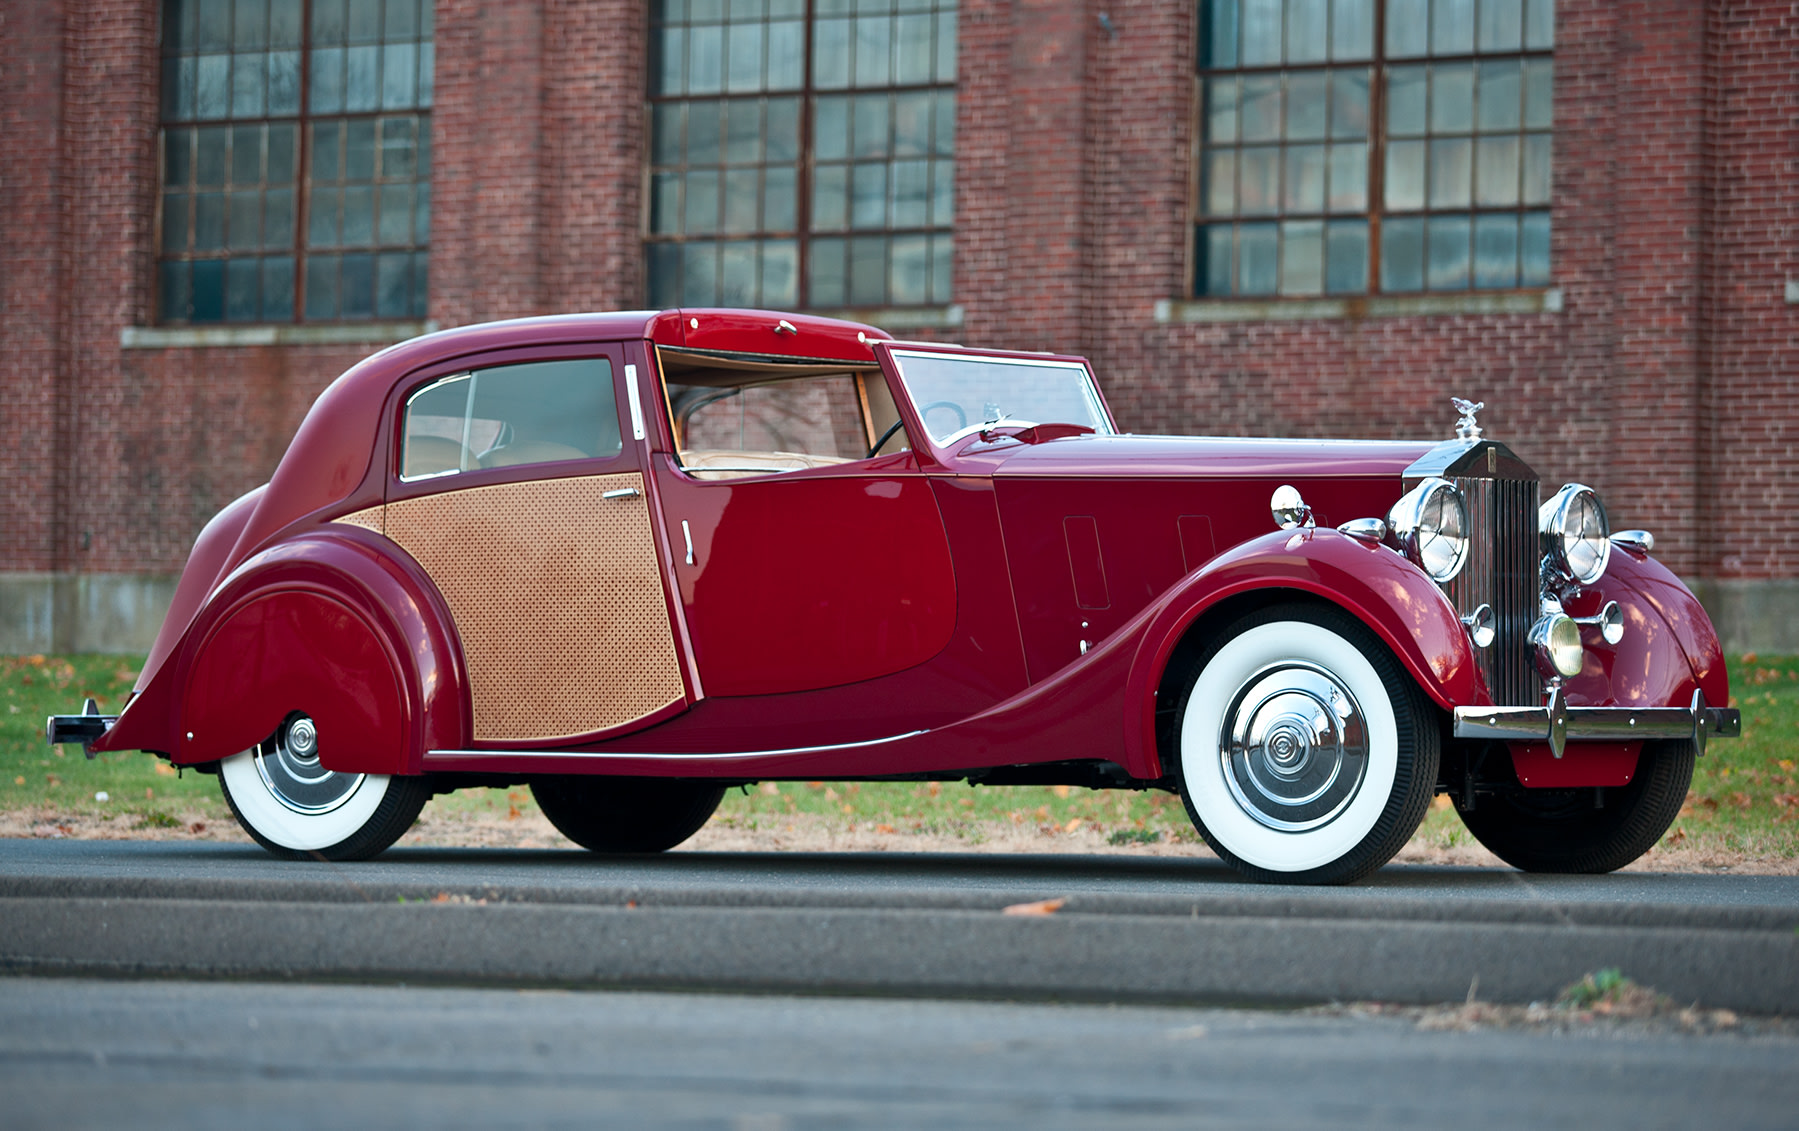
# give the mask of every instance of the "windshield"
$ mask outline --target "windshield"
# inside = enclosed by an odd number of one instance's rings
[[[904,386],[933,441],[942,445],[994,423],[1029,425],[1054,422],[1085,426],[1100,434],[1113,434],[1086,367],[1076,362],[972,356],[894,350],[891,354]]]

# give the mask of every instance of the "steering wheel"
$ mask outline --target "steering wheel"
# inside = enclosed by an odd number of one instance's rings
[[[903,421],[897,418],[893,423],[868,450],[864,458],[874,458],[879,451],[901,428]]]
[[[951,431],[958,431],[967,427],[968,422],[965,410],[957,402],[946,400],[940,400],[924,406],[920,411],[921,420],[925,419],[933,411],[939,409],[947,409],[953,412],[958,418],[957,427]]]

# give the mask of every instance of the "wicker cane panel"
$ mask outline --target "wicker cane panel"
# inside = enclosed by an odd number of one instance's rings
[[[379,534],[384,533],[383,506],[378,505],[363,510],[340,516],[333,521],[359,526]]]
[[[549,739],[583,734],[628,723],[683,699],[683,690],[640,477],[636,473],[479,487],[388,504],[385,533],[417,560],[445,596],[461,636],[471,683],[477,740]],[[603,492],[636,487],[636,495],[604,500]]]

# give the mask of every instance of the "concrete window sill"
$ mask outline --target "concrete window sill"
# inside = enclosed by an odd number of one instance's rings
[[[437,324],[431,321],[369,322],[370,323],[220,325],[169,327],[128,326],[122,329],[120,343],[123,349],[147,349],[372,344],[392,344],[435,330]]]
[[[1301,299],[1161,300],[1154,305],[1154,318],[1157,323],[1213,323],[1316,319],[1339,319],[1442,315],[1560,314],[1563,310],[1563,291],[1558,287],[1539,290],[1393,296],[1357,296]]]
[[[964,323],[964,308],[958,304],[936,307],[854,308],[834,310],[812,310],[807,313],[869,324],[889,331],[932,328],[958,328]]]

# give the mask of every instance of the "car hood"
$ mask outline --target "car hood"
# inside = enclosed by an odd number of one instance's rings
[[[1277,476],[1287,478],[1397,476],[1436,445],[1420,441],[1361,441],[1117,435],[1065,437],[1032,445],[1003,440],[964,450],[963,456],[992,461],[992,473],[999,476],[1123,476],[1244,478]]]

